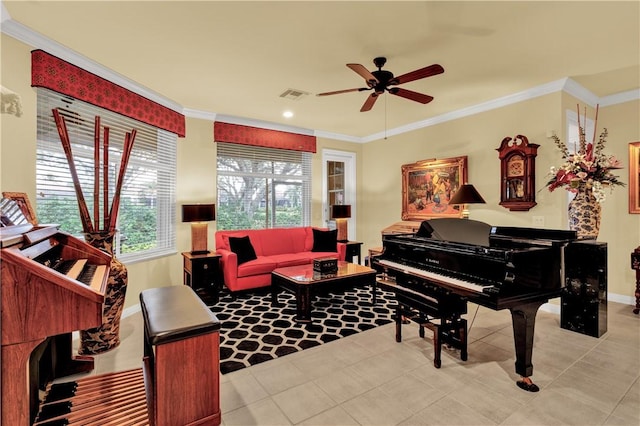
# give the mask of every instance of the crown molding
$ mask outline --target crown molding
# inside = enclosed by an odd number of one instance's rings
[[[510,105],[559,91],[563,91],[593,107],[597,104],[608,106],[640,99],[640,88],[599,98],[574,80],[567,77],[526,90],[413,123],[363,137],[353,136],[317,130],[313,130],[247,118],[223,115],[212,112],[186,108],[177,103],[138,83],[40,34],[12,19],[4,5],[0,0],[1,32],[33,47],[44,50],[49,53],[84,69],[175,111],[182,113],[188,117],[213,121],[222,121],[231,123],[301,134],[354,143],[365,143],[389,137],[473,115]]]
[[[491,100],[437,116],[424,120],[371,135],[363,138],[365,142],[369,142],[431,126],[492,110],[541,96],[560,91],[565,84],[565,79],[561,79],[548,83],[523,91]]]
[[[589,106],[594,107],[599,103],[599,98],[594,94],[571,78],[566,78],[565,83],[562,88],[562,91],[576,98]]]
[[[10,15],[8,11],[5,7],[3,2],[0,0],[0,19],[3,24],[5,22],[3,21],[9,20],[11,19]]]
[[[177,103],[138,83],[100,64],[65,46],[46,37],[23,25],[18,22],[4,16],[6,9],[2,4],[2,33],[6,34],[34,48],[43,50],[50,54],[110,81],[133,92],[145,97],[157,103],[182,114],[183,107]]]
[[[186,117],[206,120],[211,121],[215,121],[218,114],[211,112],[187,108],[183,108],[183,113]]]
[[[599,105],[604,107],[623,103],[640,99],[640,87],[639,89],[635,89],[610,95],[600,98]]]
[[[346,135],[342,134],[329,132],[320,130],[315,130],[314,133],[316,137],[320,137],[329,139],[342,141],[354,143],[362,143],[367,142],[362,137]]]

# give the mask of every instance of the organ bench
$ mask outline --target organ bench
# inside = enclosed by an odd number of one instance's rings
[[[190,288],[185,286],[172,286],[141,291],[140,299],[145,328],[144,333],[144,360],[143,367],[150,424],[160,426],[183,425],[219,425],[221,421],[219,402],[219,335],[220,323],[216,317]]]

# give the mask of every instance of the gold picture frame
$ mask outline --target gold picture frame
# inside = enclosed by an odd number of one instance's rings
[[[638,142],[633,142],[629,143],[629,214],[640,214],[640,141]]]
[[[462,217],[462,210],[459,205],[453,206],[448,204],[448,201],[467,180],[467,155],[439,160],[435,159],[424,160],[402,166],[402,220],[424,220],[436,217]]]

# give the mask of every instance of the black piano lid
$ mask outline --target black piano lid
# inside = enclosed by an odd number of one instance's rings
[[[574,241],[577,239],[577,232],[569,230],[544,229],[536,228],[514,227],[492,226],[490,234],[491,234],[490,238],[494,237],[501,238],[525,239],[534,240],[546,240],[559,243]]]
[[[469,219],[453,218],[436,218],[423,221],[416,235],[418,237],[430,238],[436,240],[463,243],[488,247],[491,225],[484,222]]]

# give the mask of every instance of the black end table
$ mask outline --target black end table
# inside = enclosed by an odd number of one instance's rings
[[[200,290],[204,290],[208,295],[212,297],[214,305],[219,301],[219,294],[221,281],[219,267],[219,261],[221,256],[215,253],[197,254],[191,254],[191,252],[182,252],[183,260],[184,284],[190,287],[195,291]]]

